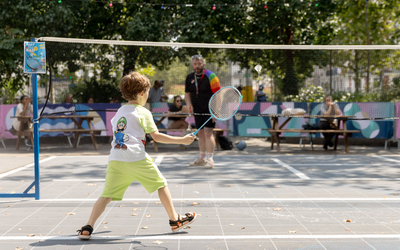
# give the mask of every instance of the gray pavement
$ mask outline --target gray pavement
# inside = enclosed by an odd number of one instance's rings
[[[175,145],[161,145],[157,154],[149,144],[148,151],[158,164],[161,171],[167,179],[177,213],[193,211],[199,214],[198,220],[178,234],[170,233],[167,215],[156,193],[148,194],[140,184],[134,182],[125,194],[124,201],[111,202],[96,225],[92,239],[88,242],[77,239],[76,230],[86,222],[94,203],[103,190],[109,144],[101,144],[97,151],[88,144],[81,145],[77,150],[64,145],[41,145],[41,152],[41,191],[41,199],[20,198],[0,199],[0,249],[205,249],[400,249],[400,186],[399,151],[393,148],[384,152],[383,147],[369,147],[351,146],[349,154],[345,154],[343,145],[336,151],[325,151],[318,147],[313,151],[307,146],[303,148],[296,144],[282,144],[282,153],[278,154],[269,148],[270,144],[262,139],[246,138],[247,148],[243,151],[238,150],[215,152],[216,168],[208,170],[187,165],[197,154],[196,145],[192,145],[186,150],[181,150]],[[13,149],[0,149],[0,192],[23,192],[33,180],[33,167],[26,165],[33,162],[33,153],[21,149],[18,153]]]

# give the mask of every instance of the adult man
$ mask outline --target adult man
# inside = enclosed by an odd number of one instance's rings
[[[326,115],[324,116],[331,115],[339,115],[341,114],[341,110],[337,104],[333,102],[333,100],[332,96],[328,95],[326,97],[325,95],[325,100],[324,104],[322,104],[320,109],[321,111],[321,115]],[[332,141],[333,136],[334,138],[334,133],[323,133],[324,139],[324,144],[323,148],[327,151],[328,147],[333,147],[334,145]],[[327,119],[321,118],[319,122],[318,126],[322,131],[322,133],[324,129],[331,129],[331,126]]]
[[[208,103],[212,95],[220,89],[220,85],[218,77],[212,72],[204,68],[204,58],[200,55],[194,55],[191,60],[194,72],[187,76],[185,84],[185,101],[190,113],[196,113],[200,114],[209,113]],[[203,166],[206,168],[213,168],[214,166],[213,156],[215,147],[215,141],[213,135],[213,129],[215,126],[215,120],[214,118],[207,122],[204,126],[198,133],[199,141],[200,157],[193,162],[190,163],[191,166]],[[195,115],[195,123],[198,129],[201,125],[209,119],[210,115]]]
[[[163,100],[164,99],[168,99],[167,95],[165,95],[164,90],[164,80],[159,80],[161,81],[156,80],[153,87],[151,88],[150,88],[148,100],[147,102],[151,103],[162,102]]]
[[[256,92],[256,96],[257,102],[265,102],[267,101],[267,97],[266,95],[263,91],[264,87],[263,85],[259,85],[259,89]]]

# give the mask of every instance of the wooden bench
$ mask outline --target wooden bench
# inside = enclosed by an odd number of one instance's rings
[[[91,122],[95,118],[99,118],[99,116],[95,116],[89,115],[85,116],[79,115],[54,115],[49,116],[45,115],[40,117],[39,120],[44,118],[51,119],[70,119],[74,123],[76,128],[72,128],[60,129],[56,128],[50,129],[39,129],[39,133],[42,132],[57,132],[70,133],[74,133],[75,137],[73,148],[76,148],[78,144],[80,134],[90,134],[94,148],[97,150],[98,148],[94,134],[99,134],[103,131],[108,131],[105,129],[94,129]],[[19,144],[21,135],[25,135],[22,133],[28,133],[27,137],[30,137],[32,141],[33,146],[33,130],[27,130],[25,131],[18,131],[15,133],[17,137],[17,141],[16,150],[20,149],[19,148]],[[17,118],[21,122],[20,126],[20,130],[23,122],[28,122],[28,126],[30,124],[32,117],[28,116],[12,116],[9,118]],[[83,121],[86,121],[88,125],[87,129],[82,127]]]
[[[225,132],[229,132],[230,130],[231,129],[226,129],[214,128],[213,131],[215,135],[215,141],[217,148],[218,151],[221,151],[221,148],[219,140],[219,136],[220,136]],[[158,131],[161,132],[183,132],[187,130],[185,129],[175,129],[159,128]],[[155,152],[158,152],[158,143],[155,141],[153,141],[154,145],[154,148]],[[195,132],[196,130],[197,129],[192,129],[192,132]]]
[[[98,135],[103,131],[107,131],[107,129],[83,129],[67,128],[65,129],[39,129],[39,133],[42,132],[56,132],[69,133],[73,133],[75,134],[75,138],[74,142],[73,147],[76,148],[78,144],[78,139],[80,134],[90,134],[94,148],[97,150],[98,148],[94,135]],[[34,145],[33,138],[33,130],[28,130],[17,132],[19,131],[11,130],[6,130],[16,136],[26,136],[31,139],[32,145]],[[17,151],[19,148],[20,140],[17,140],[16,149]]]
[[[280,153],[279,135],[282,133],[288,133],[292,132],[297,133],[308,133],[312,134],[321,133],[332,133],[336,134],[334,148],[335,151],[337,149],[338,139],[339,134],[344,136],[345,145],[345,149],[346,153],[349,153],[348,141],[348,137],[351,137],[353,133],[359,133],[362,131],[358,130],[352,130],[338,129],[320,130],[316,130],[294,129],[264,129],[262,130],[267,130],[271,135],[271,150],[273,150],[274,144],[274,139],[276,140],[277,144],[277,152]]]
[[[22,136],[26,137],[31,140],[31,144],[34,145],[33,136],[33,130],[29,130],[17,131],[13,129],[14,130],[4,130],[11,133],[12,135],[17,136],[16,150],[19,150],[20,138]]]

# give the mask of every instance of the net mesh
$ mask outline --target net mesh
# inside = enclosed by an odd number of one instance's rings
[[[320,116],[325,95],[332,95],[342,114],[352,118],[346,122],[348,129],[362,130],[353,138],[400,138],[400,84],[400,46],[364,46],[268,45],[212,44],[127,41],[71,39],[45,37],[40,40],[46,44],[47,74],[38,75],[39,101],[43,103],[48,93],[50,98],[43,115],[52,115],[56,114],[96,116],[92,123],[94,128],[107,130],[100,133],[112,136],[109,122],[115,113],[125,102],[119,90],[119,82],[123,75],[131,71],[136,71],[148,77],[153,85],[157,81],[164,80],[163,91],[167,98],[147,106],[153,114],[168,113],[175,96],[180,96],[185,106],[185,92],[187,76],[192,73],[191,60],[192,55],[202,55],[205,60],[205,68],[215,73],[222,87],[231,86],[236,87],[243,97],[238,111],[233,118],[223,121],[217,121],[216,128],[228,128],[234,135],[247,136],[269,136],[267,129],[272,127],[270,116],[280,116],[287,109],[304,110],[305,115]],[[71,128],[76,125],[69,120],[48,119],[44,117],[40,122],[40,128]],[[286,128],[301,128],[305,122],[318,124],[318,119],[294,118],[288,122],[281,116],[278,123]],[[239,105],[222,97],[220,103],[222,112],[217,117],[226,118]],[[13,111],[3,105],[7,128],[11,128]],[[208,109],[195,111],[194,115],[210,115]],[[168,128],[168,119],[163,119],[159,128]],[[190,116],[186,120],[190,126],[195,123],[194,117]],[[207,105],[211,95],[203,100]],[[285,134],[283,136],[299,136],[299,134]],[[161,116],[154,115],[156,121]],[[40,136],[53,136],[49,133]],[[43,109],[44,105],[40,104],[39,109]],[[88,126],[84,121],[83,127]]]
[[[210,112],[212,113],[214,117],[220,120],[227,120],[233,116],[237,111],[239,108],[241,101],[241,96],[240,92],[236,89],[234,88],[228,87],[222,89],[213,96],[210,100],[209,104],[210,108]]]
[[[46,43],[48,70],[46,75],[40,75],[39,82],[42,87],[39,91],[40,98],[44,99],[51,81],[50,103],[63,103],[67,94],[72,94],[74,103],[88,103],[91,98],[95,104],[104,103],[120,103],[127,102],[122,97],[118,87],[121,77],[130,71],[137,71],[147,76],[153,85],[157,81],[164,81],[163,92],[168,98],[151,105],[158,112],[167,112],[164,107],[172,104],[174,96],[179,95],[184,99],[186,79],[187,75],[193,72],[190,59],[192,55],[201,54],[205,59],[205,68],[215,73],[221,83],[221,87],[230,86],[237,87],[243,96],[243,102],[285,102],[306,103],[304,108],[309,115],[313,113],[314,103],[322,103],[325,95],[330,94],[337,103],[342,103],[341,108],[346,108],[347,103],[392,103],[400,101],[400,46],[396,45],[387,46],[289,45],[251,45],[229,44],[193,44],[157,42],[73,39],[43,37],[40,40]],[[362,112],[372,115],[358,114],[359,119],[394,117],[394,112],[382,112],[373,105],[365,104]],[[250,115],[261,116],[274,113],[281,114],[281,107],[274,110],[254,109],[245,111],[242,115]],[[255,65],[260,65],[261,69],[255,71]],[[264,93],[265,100],[259,96]]]

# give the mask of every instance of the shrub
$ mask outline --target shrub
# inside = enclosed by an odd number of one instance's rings
[[[305,88],[301,88],[298,95],[289,95],[284,98],[285,101],[302,102],[323,102],[325,94],[322,87],[320,86],[317,87],[313,85],[307,85],[307,87]]]

